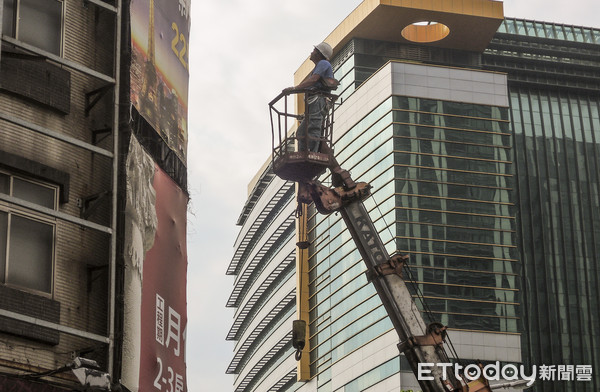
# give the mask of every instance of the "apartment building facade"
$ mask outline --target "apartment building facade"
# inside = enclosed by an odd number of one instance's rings
[[[142,299],[141,289],[125,277],[135,261],[144,264],[144,253],[134,255],[130,227],[136,218],[129,211],[142,205],[154,231],[148,231],[142,250],[160,252],[153,237],[165,218],[161,203],[173,202],[169,217],[185,215],[187,198],[185,163],[187,82],[170,86],[170,95],[179,94],[178,102],[166,93],[160,82],[166,78],[159,71],[148,81],[149,72],[136,79],[139,53],[153,52],[150,65],[160,64],[161,54],[154,55],[153,35],[161,33],[153,25],[162,22],[160,9],[148,24],[148,14],[154,14],[154,0],[143,2],[147,28],[143,50],[133,51],[138,40],[132,39],[132,19],[140,17],[129,1],[11,0],[2,1],[2,47],[0,61],[0,390],[78,391],[95,381],[100,390],[117,387],[135,392],[140,389],[139,374],[156,373],[143,360],[157,362],[156,355],[162,355],[165,380],[185,391],[184,334],[186,320],[185,301],[185,217],[173,232],[180,242],[177,259],[177,293],[160,291],[165,321],[162,342],[135,323],[137,329],[128,328],[128,322],[149,313],[152,319],[152,334],[158,324],[156,298]],[[133,97],[145,96],[155,92],[158,115],[147,119]],[[189,2],[182,2],[188,8],[176,19],[183,6],[175,4],[173,15],[186,39],[189,31]],[[141,352],[137,342],[158,342],[153,359]],[[85,372],[86,360],[96,361],[100,374],[94,377]],[[126,166],[136,166],[145,158],[147,170],[141,178]],[[132,91],[133,82],[147,81],[149,89]],[[161,269],[151,259],[147,265],[147,274]],[[155,196],[142,204],[140,189]],[[177,58],[187,76],[187,57]],[[136,374],[122,383],[122,374]],[[166,108],[168,99],[176,109]],[[129,360],[132,352],[137,362]]]

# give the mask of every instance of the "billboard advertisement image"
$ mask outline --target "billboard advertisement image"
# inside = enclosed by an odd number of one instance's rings
[[[187,117],[189,66],[188,57],[189,49],[190,13],[190,0],[131,0],[130,10],[131,18],[131,32],[132,56],[130,72],[131,80],[130,100],[139,112],[176,154],[186,165],[187,135]]]
[[[124,315],[122,384],[132,391],[158,391],[187,392],[185,352],[187,317],[186,282],[187,273],[186,222],[188,197],[165,172],[160,169],[132,136],[127,162],[127,189],[125,247]]]

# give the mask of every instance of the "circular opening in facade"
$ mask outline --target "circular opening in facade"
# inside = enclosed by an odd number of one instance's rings
[[[445,25],[441,23],[433,21],[420,21],[407,26],[402,30],[401,35],[407,40],[418,43],[427,43],[439,41],[443,39],[449,35],[450,29]]]

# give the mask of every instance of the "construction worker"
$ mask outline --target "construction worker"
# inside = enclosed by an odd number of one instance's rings
[[[326,98],[318,92],[328,92],[331,90],[325,85],[324,79],[333,79],[333,72],[332,67],[329,61],[332,55],[333,51],[329,44],[322,42],[314,47],[314,49],[310,55],[310,59],[315,65],[314,69],[301,83],[294,87],[289,87],[283,90],[286,93],[294,92],[298,90],[308,90],[306,99],[307,105],[304,118],[299,126],[296,134],[299,145],[299,151],[306,151],[308,146],[309,151],[317,152],[323,135],[323,119],[328,110]]]

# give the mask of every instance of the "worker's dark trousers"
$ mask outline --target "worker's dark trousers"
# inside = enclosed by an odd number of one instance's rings
[[[307,150],[307,144],[310,151],[317,152],[323,135],[323,120],[326,109],[326,102],[324,96],[313,96],[308,98],[308,108],[305,113],[305,116],[298,128],[297,133],[299,151],[303,151]]]

